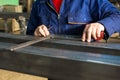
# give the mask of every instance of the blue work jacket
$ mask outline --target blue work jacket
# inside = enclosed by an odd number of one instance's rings
[[[108,35],[109,36],[116,32],[120,32],[120,13],[118,9],[114,6],[107,0],[63,0],[59,13],[57,13],[53,5],[52,0],[37,0],[33,5],[33,6],[30,17],[27,29],[27,34],[32,35],[34,34],[35,29],[39,26],[43,24],[47,26],[51,34],[56,34],[73,35],[82,35],[84,29],[86,24],[97,22],[98,22],[104,25],[105,29],[105,30]]]

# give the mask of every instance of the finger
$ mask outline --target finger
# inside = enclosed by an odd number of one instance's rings
[[[96,40],[97,38],[96,33],[96,29],[97,28],[93,27],[92,32],[92,34],[91,34],[94,39]]]
[[[46,26],[44,24],[43,26],[43,30],[45,34],[45,36],[51,35],[50,34]]]
[[[100,36],[97,36],[97,40],[100,40],[104,38],[104,31],[100,30],[102,31],[98,31],[97,34],[98,34],[99,32]]]
[[[97,37],[101,37],[101,32],[104,31],[104,26],[102,24],[98,23],[97,31],[96,35],[97,33]]]
[[[84,30],[83,37],[84,42],[86,40],[88,41],[86,42],[91,42],[91,34],[92,30],[91,27],[92,29],[91,24],[89,24],[87,25],[86,26]]]
[[[88,25],[86,25],[82,35],[82,41],[85,42],[86,41],[86,37],[87,33]]]
[[[38,37],[42,37],[41,33],[39,31],[37,35]]]
[[[34,36],[37,36],[37,33],[35,29]]]
[[[92,34],[91,36],[92,32],[92,29],[90,27],[87,32],[87,42],[91,42],[91,38]]]
[[[98,28],[97,28],[96,32],[96,36],[99,37],[101,37],[101,32],[102,30]]]
[[[43,29],[43,25],[39,28],[39,32],[44,38],[46,36],[44,30]]]
[[[38,37],[38,36],[42,36],[41,35],[38,28],[37,28],[34,33],[34,35]]]
[[[83,32],[82,39],[83,42],[85,42],[86,38],[86,32]]]

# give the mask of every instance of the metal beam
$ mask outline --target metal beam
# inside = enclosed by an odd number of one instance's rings
[[[120,44],[108,43],[96,43],[98,42],[92,43],[83,43],[83,42],[66,39],[52,39],[48,40],[29,46],[13,51],[7,50],[6,49],[17,44],[18,44],[19,40],[27,41],[36,39],[34,36],[34,38],[27,36],[22,36],[16,35],[18,36],[8,34],[7,37],[3,36],[4,38],[3,40],[1,35],[0,38],[0,68],[17,71],[20,72],[36,75],[46,77],[50,79],[48,80],[119,80],[120,78],[119,74],[120,72],[120,53],[119,55],[120,49]],[[11,39],[10,43],[8,39],[8,38]],[[28,38],[26,40],[26,37],[30,37]],[[12,40],[13,40],[15,41],[12,42]]]

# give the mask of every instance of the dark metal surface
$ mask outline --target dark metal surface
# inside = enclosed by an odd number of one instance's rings
[[[28,41],[33,40],[38,38],[36,37],[16,35],[15,35],[0,33],[0,68],[17,71],[20,72],[27,73],[31,74],[46,77],[50,79],[48,80],[119,80],[120,78],[120,44],[118,43],[99,43],[101,42],[88,43],[84,42],[84,43],[80,41],[75,39],[72,40],[60,38],[58,40],[57,38],[53,39],[46,40],[42,42],[29,46],[13,51],[5,50],[8,48],[17,44]]]

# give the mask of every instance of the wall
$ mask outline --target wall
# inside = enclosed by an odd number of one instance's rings
[[[19,0],[0,0],[0,5],[19,5]]]

